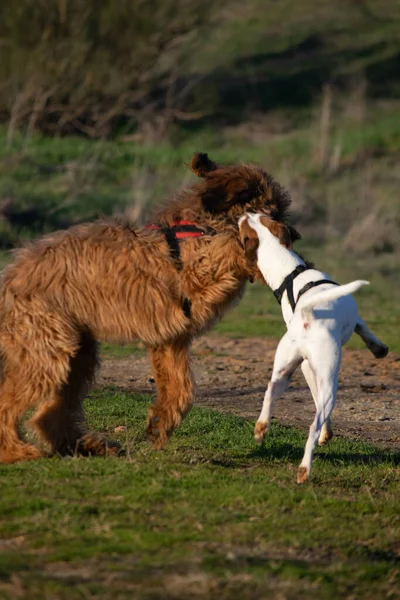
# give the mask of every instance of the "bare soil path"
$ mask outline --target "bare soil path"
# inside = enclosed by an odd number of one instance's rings
[[[389,354],[384,360],[377,360],[366,350],[349,350],[345,348],[340,376],[337,406],[333,415],[333,422],[335,435],[366,441],[378,446],[400,450],[400,356]],[[277,341],[272,339],[249,338],[236,340],[213,334],[195,342],[193,349],[193,364],[198,387],[197,404],[240,416],[248,420],[255,420],[261,409],[263,395],[271,373]],[[104,360],[97,381],[98,387],[113,386],[135,393],[155,393],[155,388],[147,358],[144,353],[137,353],[128,358]],[[286,395],[275,403],[273,412],[274,418],[285,424],[298,426],[306,431],[314,418],[314,403],[299,368]]]

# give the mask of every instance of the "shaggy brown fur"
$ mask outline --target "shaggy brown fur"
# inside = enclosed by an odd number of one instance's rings
[[[180,241],[182,268],[178,268],[172,259],[164,235],[160,230],[144,229],[135,231],[126,225],[115,222],[99,222],[81,225],[45,237],[17,253],[15,262],[4,271],[0,291],[0,342],[1,364],[0,397],[0,461],[7,462],[32,459],[41,456],[41,450],[19,438],[17,424],[29,408],[37,409],[29,422],[54,453],[66,454],[70,453],[97,454],[118,453],[119,445],[86,430],[82,402],[93,380],[97,364],[97,340],[127,342],[139,338],[146,344],[154,371],[158,394],[156,401],[150,409],[147,432],[155,447],[160,448],[194,402],[194,383],[190,368],[188,349],[193,338],[211,327],[242,294],[247,280],[255,274],[246,261],[238,232],[237,219],[246,211],[262,212],[279,220],[284,219],[290,202],[284,190],[260,168],[248,165],[218,166],[203,153],[193,156],[190,167],[203,180],[180,195],[157,215],[157,222],[167,226],[179,219],[187,219],[202,227],[211,226],[218,234]],[[183,310],[183,298],[190,301],[190,314]],[[291,228],[292,239],[299,235]]]

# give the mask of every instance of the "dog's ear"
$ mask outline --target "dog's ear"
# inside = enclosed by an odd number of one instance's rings
[[[191,160],[189,165],[191,169],[197,176],[202,178],[206,177],[209,172],[217,170],[218,166],[215,162],[210,159],[209,158],[207,153],[195,153]]]
[[[284,246],[290,250],[293,246],[292,236],[290,228],[284,223],[280,221],[275,221],[267,217],[260,217],[260,222],[266,227],[267,227],[272,234],[279,239],[280,244]],[[297,234],[296,230],[293,231]]]
[[[296,241],[301,239],[302,237],[300,233],[292,226],[287,224],[286,226],[288,229],[289,230],[292,243],[293,243]]]
[[[254,266],[257,262],[257,252],[259,245],[259,240],[257,234],[254,229],[250,227],[247,217],[241,221],[239,228],[240,237],[242,245],[243,245],[247,262],[250,266]]]

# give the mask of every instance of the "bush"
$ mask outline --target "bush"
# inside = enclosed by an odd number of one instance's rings
[[[64,135],[75,131],[90,137],[108,137],[120,134],[140,134],[141,138],[163,138],[173,122],[200,121],[194,126],[230,124],[248,120],[257,112],[263,113],[275,108],[309,106],[326,82],[344,88],[361,77],[370,96],[398,97],[400,93],[399,79],[400,51],[398,34],[400,14],[397,0],[310,0],[277,2],[272,0],[93,0],[4,0],[0,4],[0,123],[8,122],[9,143],[18,127],[26,128],[29,137],[35,128],[49,134]]]
[[[91,137],[108,135],[123,123],[132,122],[138,124],[143,116],[149,121],[152,111],[162,109],[179,110],[179,104],[172,106],[171,89],[190,44],[208,23],[220,1],[203,0],[200,4],[197,0],[91,0],[19,0],[15,2],[0,3],[0,46],[3,56],[0,62],[0,118],[4,121],[10,119],[10,129],[23,124],[31,130],[38,127],[47,132],[63,134],[78,130]]]

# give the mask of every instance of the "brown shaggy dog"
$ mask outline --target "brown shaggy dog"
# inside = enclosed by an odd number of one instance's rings
[[[119,452],[120,445],[86,430],[82,404],[94,377],[98,363],[97,340],[124,342],[141,339],[147,347],[154,372],[158,395],[149,412],[147,433],[156,448],[162,447],[194,401],[194,383],[189,364],[189,347],[192,339],[212,326],[242,294],[246,281],[254,275],[246,261],[238,232],[237,219],[246,211],[264,212],[278,220],[285,218],[290,201],[283,189],[259,167],[244,165],[218,167],[204,154],[196,154],[189,165],[202,181],[180,194],[157,217],[156,224],[136,231],[124,224],[103,221],[81,225],[49,235],[18,251],[14,263],[4,270],[0,291],[0,461],[9,462],[39,458],[43,453],[34,446],[23,442],[17,431],[18,423],[29,408],[37,409],[29,422],[54,453],[106,454]],[[299,236],[292,229],[293,240]],[[190,232],[178,234],[181,228]]]

